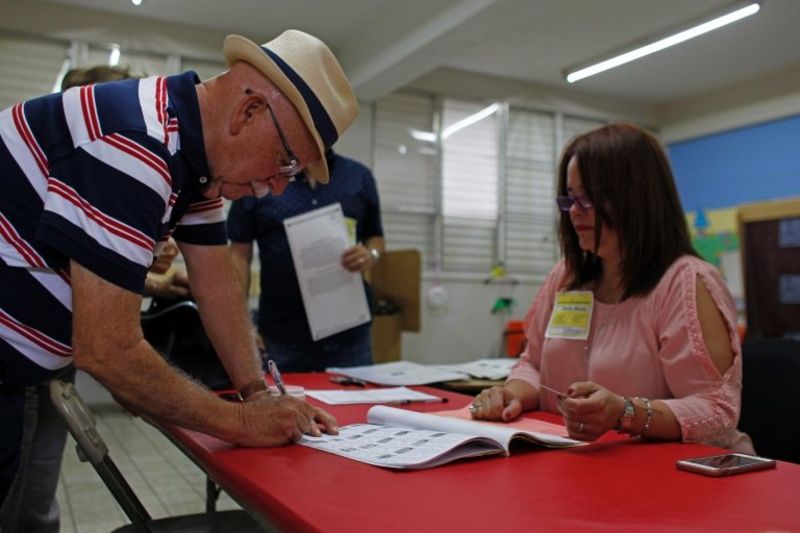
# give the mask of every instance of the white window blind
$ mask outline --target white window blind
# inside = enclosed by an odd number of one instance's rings
[[[6,34],[0,34],[0,70],[3,74],[0,78],[0,109],[4,109],[16,103],[35,97],[51,93],[68,52],[68,44],[47,40],[37,40]]]
[[[443,215],[444,219],[443,256],[444,268],[449,271],[474,272],[488,273],[495,261],[498,208],[498,153],[499,135],[498,104],[488,104],[447,98],[443,103],[442,137]]]
[[[572,116],[565,116],[563,122],[563,134],[564,146],[559,148],[562,149],[576,136],[607,124],[603,121]]]
[[[411,93],[396,93],[380,100],[375,106],[375,165],[374,172],[378,184],[387,249],[401,249],[414,248],[421,252],[423,264],[430,266],[434,260],[435,224],[438,199],[438,157],[433,129],[435,112],[435,100],[430,96]]]
[[[509,114],[508,131],[506,145],[506,209],[505,232],[506,268],[513,273],[526,275],[543,276],[552,268],[558,255],[556,228],[555,192],[554,181],[556,158],[555,144],[556,132],[554,114],[511,108]]]

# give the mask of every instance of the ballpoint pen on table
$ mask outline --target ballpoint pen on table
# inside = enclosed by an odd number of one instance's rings
[[[415,403],[448,403],[450,399],[446,398],[438,398],[413,399],[399,400],[395,401],[391,401],[390,404],[395,405],[405,405]]]
[[[366,382],[360,379],[346,376],[332,376],[329,381],[343,385],[354,385],[360,387],[366,387]]]
[[[284,385],[282,377],[274,361],[270,359],[268,362],[268,368],[270,373],[272,377],[275,382],[277,388],[281,395],[287,395],[287,391]]]

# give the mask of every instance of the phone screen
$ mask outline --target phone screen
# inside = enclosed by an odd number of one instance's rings
[[[763,459],[735,454],[726,454],[724,455],[715,456],[693,459],[689,460],[690,462],[714,468],[720,468],[739,467],[754,464],[760,464],[765,462]]]

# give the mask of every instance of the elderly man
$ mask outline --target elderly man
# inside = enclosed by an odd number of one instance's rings
[[[17,465],[24,387],[50,378],[72,363],[94,376],[128,407],[155,419],[188,427],[244,446],[274,446],[297,440],[303,433],[336,432],[336,421],[330,414],[290,397],[271,398],[267,392],[250,330],[246,307],[227,249],[221,197],[233,199],[248,195],[280,194],[296,174],[304,170],[323,183],[329,178],[324,153],[350,125],[357,111],[355,96],[337,61],[322,41],[292,29],[260,47],[240,36],[228,36],[224,49],[230,70],[201,84],[194,73],[79,87],[17,105],[0,113],[0,285],[0,502],[4,497]],[[171,235],[185,256],[191,289],[198,303],[207,333],[244,402],[234,404],[220,399],[170,368],[143,338],[139,323],[141,296],[148,268]]]

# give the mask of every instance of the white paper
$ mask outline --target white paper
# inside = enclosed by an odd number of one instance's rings
[[[307,390],[305,394],[330,405],[358,404],[371,403],[412,402],[437,402],[442,401],[442,398],[403,387],[395,387],[393,388],[370,389],[360,390]]]
[[[434,365],[439,369],[465,373],[475,378],[480,379],[499,380],[508,377],[512,368],[519,360],[515,358],[486,358],[465,363],[441,365],[443,364]]]
[[[468,374],[440,369],[434,366],[424,365],[406,361],[400,361],[381,364],[342,368],[336,367],[329,367],[326,371],[338,373],[343,375],[360,379],[376,384],[397,386],[404,385],[420,385],[445,381],[468,379]]]
[[[317,340],[368,322],[371,318],[360,274],[348,272],[341,264],[341,256],[348,247],[348,236],[341,205],[337,203],[284,220],[284,224],[295,267],[312,338]]]

